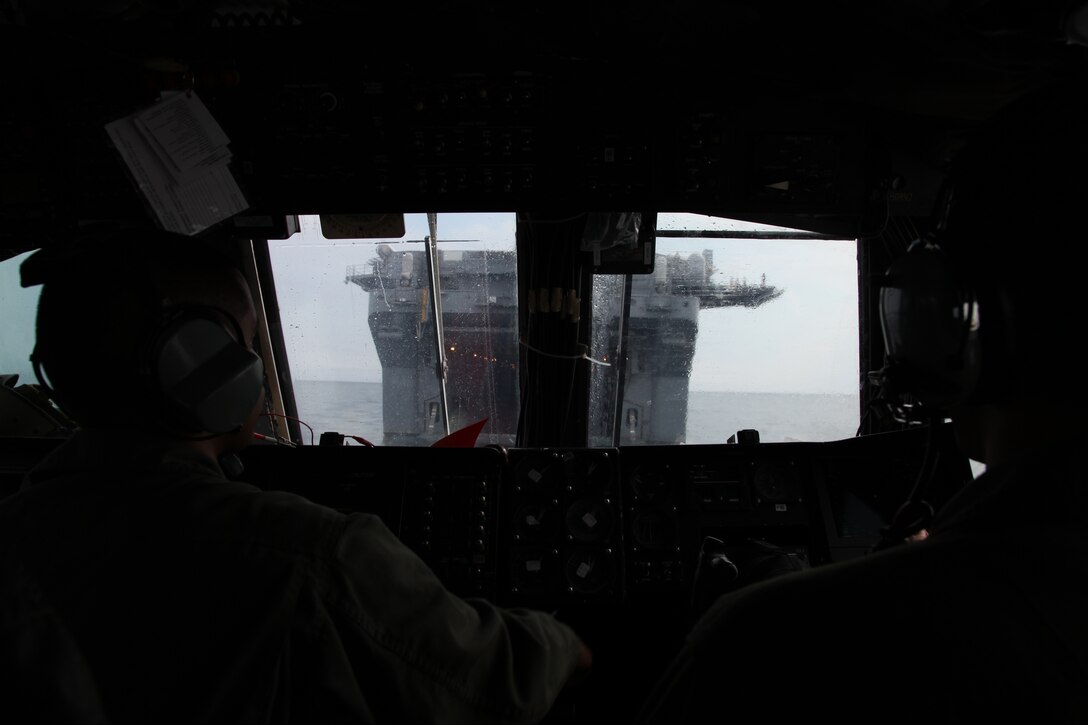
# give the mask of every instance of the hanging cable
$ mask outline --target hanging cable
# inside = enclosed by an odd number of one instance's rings
[[[935,513],[932,505],[923,497],[936,473],[940,459],[940,448],[937,444],[937,427],[940,423],[940,419],[935,417],[929,420],[923,460],[913,486],[906,500],[897,510],[890,524],[881,529],[881,540],[872,548],[874,552],[900,545],[916,538],[926,538]]]
[[[252,434],[254,439],[265,442],[269,442],[294,448],[297,444],[284,438],[277,436],[268,436],[255,432]]]
[[[311,445],[314,445],[314,431],[312,427],[298,418],[286,415],[272,412],[266,412],[261,414],[262,417],[273,417],[271,416],[279,417],[296,422],[304,426],[309,430],[311,439]]]
[[[576,355],[567,355],[550,353],[539,349],[529,344],[524,341],[520,341],[520,344],[531,351],[543,356],[555,359],[572,360],[585,360],[594,364],[602,366],[610,367],[611,363],[604,361],[598,360],[589,356],[586,352]]]

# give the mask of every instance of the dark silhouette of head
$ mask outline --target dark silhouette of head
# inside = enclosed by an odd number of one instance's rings
[[[61,407],[84,426],[135,428],[183,438],[230,433],[243,426],[259,402],[263,383],[263,368],[248,344],[256,332],[256,317],[248,286],[229,253],[233,246],[226,239],[192,239],[147,229],[98,228],[43,250],[23,263],[24,284],[43,283],[37,318],[37,339],[34,357]]]
[[[961,421],[971,455],[985,461],[980,449],[1004,446],[1013,452],[1044,443],[1024,429],[1030,421],[1080,429],[1071,419],[1069,401],[1084,398],[1083,387],[1061,377],[1068,352],[1077,342],[1078,327],[1074,322],[1084,275],[1078,264],[1080,242],[1085,236],[1082,214],[1088,191],[1088,95],[1077,89],[1063,85],[1035,93],[1004,110],[982,128],[953,160],[932,233],[890,270],[882,301],[888,355],[908,368],[905,377],[919,397]]]

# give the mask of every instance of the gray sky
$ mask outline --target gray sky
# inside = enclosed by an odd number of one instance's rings
[[[764,273],[768,283],[786,290],[781,297],[757,309],[733,308],[703,310],[691,381],[692,390],[856,394],[858,387],[857,265],[855,242],[688,239],[658,239],[658,253],[699,253],[712,248],[720,282],[735,277],[757,282]],[[315,217],[305,217],[302,232],[285,241],[271,242],[273,265],[293,377],[306,380],[379,381],[381,372],[367,323],[368,293],[344,281],[347,267],[368,263],[380,243],[398,243],[397,249],[419,249],[423,246],[398,240],[324,240]],[[438,240],[474,240],[446,246],[450,249],[514,249],[514,214],[440,214]],[[693,215],[670,215],[659,220],[661,228],[774,229],[760,225]],[[407,215],[405,240],[422,240],[428,233],[425,214]]]
[[[34,322],[40,287],[25,289],[20,286],[19,266],[30,253],[25,253],[0,263],[0,308],[3,312],[3,321],[0,325],[0,374],[19,374],[19,384],[36,382],[28,357],[34,345]]]

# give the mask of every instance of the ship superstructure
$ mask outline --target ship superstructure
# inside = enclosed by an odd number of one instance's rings
[[[611,436],[612,430],[596,432],[600,443],[628,445],[673,444],[685,442],[686,434],[690,374],[699,328],[700,309],[728,307],[758,307],[780,296],[783,290],[767,284],[764,276],[758,285],[735,279],[720,284],[711,279],[716,274],[712,250],[704,250],[702,254],[680,255],[657,255],[653,273],[633,276],[631,282],[629,317],[625,332],[621,326],[623,277],[608,278],[603,291],[612,304],[607,311],[612,320],[595,328],[594,348],[620,351],[626,358],[621,380],[604,372],[597,395],[605,405],[613,405],[617,395],[622,395],[622,403],[615,408],[617,435]],[[611,422],[613,415],[601,415],[600,419]]]
[[[594,307],[596,316],[594,347],[626,355],[622,385],[615,375],[605,385],[607,396],[623,390],[623,404],[617,407],[623,444],[683,443],[686,434],[688,381],[698,333],[699,309],[732,306],[759,307],[783,293],[762,279],[758,285],[743,281],[715,282],[712,252],[708,249],[700,255],[657,255],[654,273],[632,277],[626,335],[622,329],[624,277],[603,277],[594,295],[605,298]],[[517,429],[519,339],[518,334],[516,256],[515,252],[438,250],[449,427],[453,431],[487,417],[479,442],[513,445]],[[426,256],[423,251],[398,251],[384,244],[370,263],[348,267],[346,280],[369,292],[369,326],[382,368],[384,439],[385,445],[421,445],[444,435],[432,304]]]

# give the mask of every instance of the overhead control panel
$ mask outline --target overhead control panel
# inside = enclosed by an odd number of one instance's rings
[[[218,27],[204,29],[198,56],[187,60],[140,62],[141,55],[103,54],[90,42],[79,68],[57,68],[67,80],[63,95],[21,80],[0,110],[5,160],[3,215],[14,226],[144,214],[141,198],[105,134],[105,124],[153,105],[161,92],[195,92],[230,140],[231,169],[254,217],[294,214],[435,211],[485,211],[553,208],[700,211],[725,214],[795,214],[845,222],[857,216],[863,200],[862,143],[855,110],[818,100],[785,102],[749,86],[693,87],[681,69],[663,65],[650,75],[618,69],[601,59],[502,59],[467,53],[439,59],[385,52],[373,55],[335,43],[306,27]],[[32,33],[8,39],[5,58],[50,67]]]
[[[205,100],[234,141],[242,183],[256,207],[301,213],[375,211],[480,211],[534,208],[707,210],[848,217],[860,211],[863,197],[860,142],[855,121],[842,109],[797,119],[789,107],[769,100],[739,109],[724,96],[708,104],[686,97],[667,83],[642,86],[610,77],[601,65],[572,63],[497,70],[485,64],[435,68],[385,63],[352,68],[307,67],[303,61],[274,75],[264,65],[245,74],[252,82]]]

